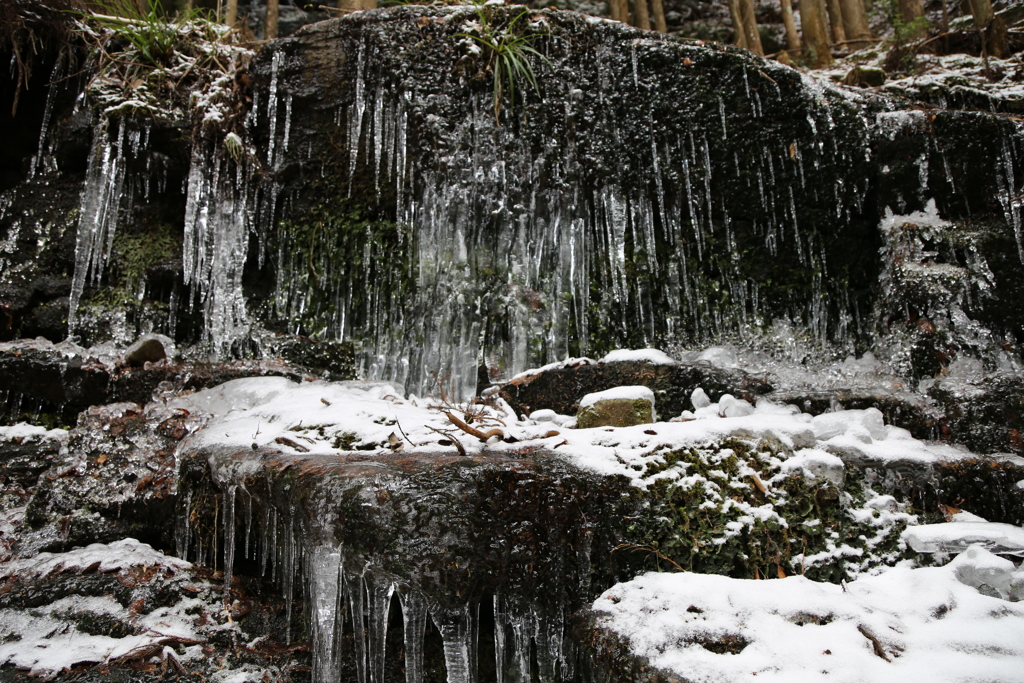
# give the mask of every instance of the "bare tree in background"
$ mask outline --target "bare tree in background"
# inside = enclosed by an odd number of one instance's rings
[[[350,12],[375,8],[377,4],[376,0],[339,0],[337,6],[339,9],[346,10]]]
[[[963,0],[960,7],[964,13],[972,15],[975,26],[981,37],[981,46],[983,57],[991,56],[1002,58],[1009,56],[1009,49],[1007,43],[1007,25],[1000,17],[996,17],[993,11],[991,0]]]
[[[764,54],[754,10],[753,0],[728,0],[735,34],[736,45],[763,56]]]
[[[630,16],[628,0],[609,0],[610,15],[613,20],[619,21],[625,23],[629,23]]]
[[[840,0],[826,0],[825,3],[831,32],[832,44],[838,44],[845,43],[846,39],[841,12]]]
[[[651,26],[649,13],[647,4],[647,0],[634,0],[634,16],[636,21],[635,25],[640,28],[646,30],[650,30]]]
[[[225,24],[229,26],[233,26],[237,23],[238,0],[227,0],[227,3],[225,17]]]
[[[663,3],[663,0],[651,0],[651,7],[655,28],[658,32],[667,33],[667,25]]]
[[[832,63],[831,48],[824,4],[823,0],[800,0],[801,25],[803,34],[804,54],[810,66],[817,67],[825,66]]]
[[[903,40],[916,40],[927,36],[927,24],[924,13],[923,0],[898,0],[898,14],[902,25],[897,31]]]
[[[872,39],[872,34],[867,20],[867,16],[863,0],[840,0],[842,19],[846,40],[852,41],[852,47],[859,48]]]
[[[279,10],[279,0],[267,0],[266,7],[265,28],[264,35],[265,39],[270,40],[274,39],[278,37]]]
[[[801,42],[799,34],[796,27],[795,19],[793,13],[792,0],[780,0],[782,12],[782,16],[787,38],[787,48],[791,51],[799,51],[801,48]]]

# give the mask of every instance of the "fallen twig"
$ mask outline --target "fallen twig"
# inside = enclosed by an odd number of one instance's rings
[[[858,631],[868,639],[872,643],[873,649],[875,654],[887,662],[892,662],[885,652],[879,640],[862,625],[858,625]]]
[[[460,456],[467,456],[467,453],[463,445],[451,434],[442,430],[426,425],[428,429],[444,436],[452,442],[459,452]]]
[[[665,560],[675,567],[678,571],[683,572],[687,571],[683,567],[656,548],[649,546],[642,546],[631,544],[623,543],[613,547],[613,552],[621,550],[636,550],[643,551],[656,556],[660,559]]]
[[[487,432],[483,432],[472,427],[451,413],[446,411],[444,413],[451,423],[463,431],[477,438],[482,442],[487,442],[488,439],[494,436],[498,436],[500,438],[504,438],[504,432],[500,429],[492,429]]]
[[[309,452],[309,449],[302,445],[286,437],[282,436],[275,438],[275,442],[279,444],[288,446],[300,452]]]

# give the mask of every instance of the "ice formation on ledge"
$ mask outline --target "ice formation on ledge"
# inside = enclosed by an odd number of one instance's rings
[[[979,521],[966,522],[955,521],[951,523],[923,525],[907,529],[904,533],[904,539],[913,550],[920,553],[954,553],[963,551],[969,546],[979,544],[992,552],[1024,556],[1024,529],[1008,524]]]

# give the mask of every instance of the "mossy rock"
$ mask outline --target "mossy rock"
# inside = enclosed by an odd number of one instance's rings
[[[599,427],[626,427],[655,422],[654,403],[650,400],[639,398],[605,398],[585,407],[581,407],[577,415],[577,427],[583,429]]]

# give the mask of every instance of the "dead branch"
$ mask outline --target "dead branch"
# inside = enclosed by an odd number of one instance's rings
[[[458,450],[460,455],[466,457],[467,453],[463,445],[451,434],[442,430],[426,425],[428,429],[444,436],[452,442]]]
[[[656,548],[649,546],[643,546],[625,543],[615,546],[612,550],[613,552],[621,550],[633,550],[646,552],[668,562],[675,567],[678,571],[683,572],[687,571],[683,567]]]
[[[482,442],[486,443],[489,438],[496,436],[503,438],[505,433],[500,429],[492,429],[487,432],[483,432],[470,426],[450,412],[445,411],[444,413],[451,423],[463,431],[477,438]]]
[[[300,452],[309,452],[309,449],[302,445],[286,437],[281,436],[276,438],[275,439],[275,443],[288,446]]]
[[[858,631],[872,643],[874,653],[887,662],[891,662],[891,659],[886,654],[880,641],[862,625],[858,625]]]

